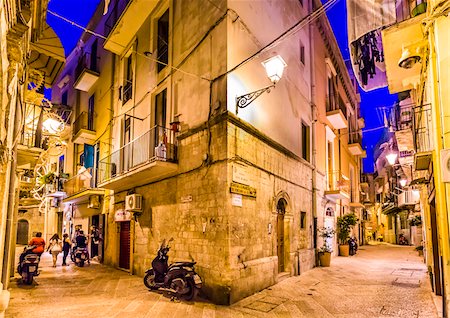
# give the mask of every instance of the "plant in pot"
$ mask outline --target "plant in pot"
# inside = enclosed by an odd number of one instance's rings
[[[329,267],[331,262],[331,258],[332,248],[331,243],[330,245],[329,240],[333,238],[335,233],[334,229],[330,227],[322,227],[319,231],[319,236],[323,239],[323,243],[322,247],[320,247],[318,251],[320,266],[325,267]]]
[[[349,249],[348,240],[350,235],[350,231],[352,226],[356,225],[356,224],[358,220],[355,214],[354,213],[350,213],[344,215],[337,218],[338,237],[339,247],[339,255],[342,256],[349,256]]]

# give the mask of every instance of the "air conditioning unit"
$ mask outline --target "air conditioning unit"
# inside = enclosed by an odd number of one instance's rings
[[[442,149],[440,153],[441,157],[441,162],[442,178],[443,182],[448,183],[450,182],[450,149]]]
[[[419,193],[417,190],[406,190],[398,195],[398,205],[399,207],[408,206],[413,206],[419,203],[420,194]]]
[[[98,195],[92,195],[90,196],[89,197],[89,201],[87,207],[93,209],[98,209],[100,206],[100,196]]]
[[[125,210],[128,211],[142,212],[142,195],[136,194],[130,194],[132,195],[127,195],[125,199]]]

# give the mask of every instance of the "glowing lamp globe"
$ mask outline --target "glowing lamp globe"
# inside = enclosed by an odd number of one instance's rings
[[[287,65],[283,59],[280,55],[279,55],[272,57],[262,63],[266,71],[268,77],[271,81],[271,82],[275,84],[276,83],[281,79],[284,69]]]
[[[386,158],[388,162],[390,165],[394,165],[397,159],[397,153],[390,153],[386,155]]]
[[[63,123],[56,119],[55,118],[49,117],[43,122],[43,126],[44,130],[51,134],[56,134],[60,133],[63,129],[64,127]]]
[[[407,179],[402,179],[399,181],[401,186],[404,187],[405,187],[407,183]]]

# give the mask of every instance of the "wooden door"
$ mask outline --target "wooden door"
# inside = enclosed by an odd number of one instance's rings
[[[17,227],[17,231],[16,244],[28,245],[28,239],[29,225],[28,221],[24,220],[19,220],[18,223]]]
[[[285,208],[287,203],[284,199],[280,199],[278,202],[277,207],[277,245],[278,267],[278,271],[280,272],[284,272],[285,266],[284,259],[285,261],[285,257],[284,234],[284,226]]]
[[[120,242],[119,263],[119,267],[125,269],[130,269],[130,223],[129,221],[127,222],[120,222]]]
[[[437,222],[435,204],[435,198],[430,202],[430,215],[432,247],[433,260],[434,286],[434,291],[436,295],[442,295],[441,272],[441,262],[439,250],[439,242],[437,230]]]

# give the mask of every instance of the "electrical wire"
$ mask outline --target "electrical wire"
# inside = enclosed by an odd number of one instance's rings
[[[89,29],[61,15],[50,10],[47,10],[47,12],[60,19],[76,27],[81,29],[85,32],[102,39],[107,41],[107,37]],[[135,54],[157,63],[165,66],[184,74],[187,75],[201,79],[209,81],[209,80],[199,75],[187,72],[163,62],[139,52],[135,51],[132,52],[135,53]],[[113,41],[110,41],[113,43],[118,46],[123,47],[121,48],[126,49],[126,47],[125,46]]]

